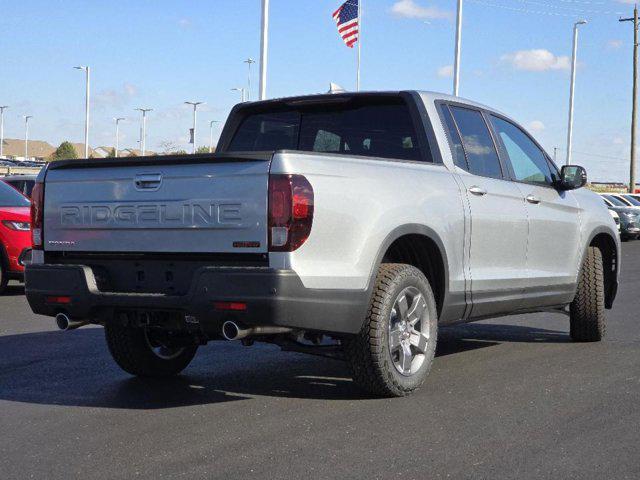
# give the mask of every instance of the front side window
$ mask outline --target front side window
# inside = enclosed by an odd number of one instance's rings
[[[324,152],[407,160],[423,160],[423,154],[409,109],[406,103],[400,99],[369,100],[365,97],[362,101],[355,101],[336,105],[306,106],[284,111],[269,113],[249,113],[240,125],[226,151],[272,151],[284,149],[317,152]],[[430,151],[427,147],[424,152],[428,161],[432,162]]]
[[[491,118],[495,130],[503,144],[517,181],[532,183],[551,184],[553,183],[552,173],[544,153],[530,138],[530,137],[519,128],[511,123],[503,119],[492,115]]]
[[[468,166],[468,171],[473,174],[495,178],[502,178],[502,172],[497,152],[493,140],[482,115],[479,111],[463,107],[451,106],[451,111],[461,136]]]

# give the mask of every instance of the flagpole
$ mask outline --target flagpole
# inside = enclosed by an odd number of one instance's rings
[[[357,61],[357,74],[356,91],[360,91],[361,73],[361,55],[362,33],[362,0],[358,0],[358,37],[357,44],[358,42]]]

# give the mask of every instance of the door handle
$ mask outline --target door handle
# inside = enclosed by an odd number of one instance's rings
[[[542,201],[537,197],[535,196],[530,194],[525,198],[528,203],[534,204],[538,204]]]
[[[484,189],[480,187],[476,186],[473,186],[469,188],[468,191],[474,195],[479,196],[483,196],[487,194],[487,191]]]
[[[135,176],[134,182],[135,188],[139,190],[157,190],[161,186],[162,180],[162,174],[139,174]]]

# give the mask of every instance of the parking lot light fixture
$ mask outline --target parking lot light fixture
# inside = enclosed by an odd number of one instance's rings
[[[118,118],[114,118],[115,124],[115,145],[114,154],[116,158],[119,156],[119,122],[126,119],[123,117],[116,117]]]
[[[574,23],[573,32],[573,48],[571,70],[570,92],[569,109],[569,114],[567,136],[567,142],[566,163],[567,165],[571,164],[572,148],[573,126],[574,102],[574,96],[576,76],[577,53],[578,45],[578,27],[587,24],[587,20],[581,20]]]
[[[3,158],[3,153],[4,133],[4,110],[10,107],[6,106],[0,106],[0,159]]]
[[[247,93],[247,100],[250,101],[251,99],[251,65],[257,62],[251,58],[249,58],[242,63],[247,63],[248,67],[248,72]]]
[[[29,160],[28,159],[28,144],[29,120],[34,117],[30,115],[27,115],[23,116],[25,120],[25,161]]]
[[[193,145],[192,153],[195,154],[197,150],[196,134],[197,132],[197,107],[206,102],[192,102],[186,101],[185,104],[193,106],[193,127],[192,131],[193,139],[192,137],[193,143],[192,141]]]
[[[134,110],[141,111],[141,117],[140,140],[140,144],[142,156],[145,156],[146,150],[146,114],[154,109],[144,108],[138,108]]]
[[[241,96],[241,101],[243,104],[246,100],[245,99],[245,88],[241,87],[235,87],[237,88],[233,88],[230,90],[240,92]]]
[[[90,66],[76,66],[75,69],[81,70],[85,72],[86,78],[85,113],[85,128],[84,137],[85,149],[84,154],[85,158],[89,158],[89,131],[90,91]]]
[[[218,122],[217,120],[211,120],[210,123],[210,138],[209,149],[209,153],[212,153],[213,151],[213,128],[215,123],[219,123]]]

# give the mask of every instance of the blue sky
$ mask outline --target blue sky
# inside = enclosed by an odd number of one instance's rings
[[[259,56],[260,0],[114,0],[108,1],[0,0],[0,103],[12,106],[5,114],[5,135],[10,138],[23,137],[22,114],[33,115],[30,137],[57,144],[66,139],[79,142],[83,140],[84,76],[72,66],[88,63],[92,68],[92,146],[113,145],[113,116],[126,116],[129,121],[121,126],[123,146],[136,147],[139,126],[136,106],[154,108],[148,119],[148,149],[160,150],[164,141],[186,149],[187,132],[191,124],[190,110],[182,104],[186,100],[207,101],[199,114],[199,144],[208,143],[208,120],[223,120],[240,95],[229,89],[247,84],[247,69],[243,59]],[[627,0],[465,0],[461,95],[497,107],[527,126],[553,156],[553,147],[565,147],[572,23],[583,17],[590,21],[581,29],[575,117],[574,162],[587,166],[593,180],[625,180],[628,175],[632,42],[632,25],[618,23],[618,14],[632,15],[632,4]],[[364,0],[362,89],[421,89],[449,92],[451,88],[450,67],[453,55],[455,0]],[[352,90],[355,82],[355,52],[343,45],[330,16],[341,0],[272,0],[268,97],[324,92],[332,81]],[[255,98],[258,69],[254,70],[253,81]]]

